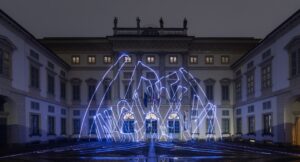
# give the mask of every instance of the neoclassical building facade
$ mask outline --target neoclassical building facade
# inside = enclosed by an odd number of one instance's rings
[[[131,28],[119,27],[118,18],[114,19],[113,35],[105,37],[73,38],[67,37],[37,39],[1,10],[0,15],[0,127],[1,144],[39,142],[69,138],[92,138],[126,140],[145,140],[152,138],[159,140],[181,140],[204,139],[239,138],[245,140],[272,142],[300,145],[299,96],[299,77],[300,57],[299,53],[300,11],[294,14],[262,40],[251,38],[208,38],[189,36],[187,32],[187,20],[183,21],[182,27],[171,28],[165,27],[162,18],[159,22],[159,27],[142,27],[138,17],[136,26]],[[190,74],[187,80],[184,74]]]

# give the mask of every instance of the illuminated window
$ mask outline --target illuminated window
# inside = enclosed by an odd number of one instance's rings
[[[132,63],[132,57],[130,56],[126,56],[124,59],[126,63]]]
[[[178,57],[176,56],[170,56],[169,59],[170,64],[177,64],[178,62]]]
[[[229,56],[221,56],[221,64],[229,64],[230,60]]]
[[[147,56],[146,61],[148,64],[154,64],[155,62],[155,56]]]
[[[112,63],[112,57],[110,56],[104,56],[103,59],[104,63],[108,64]]]
[[[214,56],[205,56],[205,64],[214,64]]]
[[[94,56],[88,56],[88,63],[91,64],[95,64],[96,62],[96,57]]]
[[[72,56],[72,64],[80,64],[80,56]]]
[[[190,60],[189,58],[190,64],[197,64],[198,62],[198,57],[196,56],[190,56]]]

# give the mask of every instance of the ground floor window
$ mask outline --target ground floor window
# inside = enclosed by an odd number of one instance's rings
[[[146,120],[146,133],[148,134],[153,133],[157,133],[157,120]]]
[[[230,119],[226,118],[223,118],[222,121],[222,134],[229,134],[230,132]]]
[[[180,133],[180,125],[179,120],[169,120],[168,123],[168,132],[171,133]]]
[[[213,118],[210,118],[206,119],[206,134],[214,134],[214,119]]]
[[[61,135],[66,135],[66,119],[65,118],[61,118]]]
[[[52,116],[48,116],[48,135],[54,135],[55,133],[55,118]]]
[[[255,134],[255,117],[254,116],[250,116],[249,118],[248,116],[248,134]]]
[[[95,123],[93,118],[90,118],[89,121],[89,134],[96,134],[96,125],[95,124],[97,123]]]
[[[79,134],[80,132],[80,119],[73,119],[73,134]]]
[[[36,114],[31,114],[30,119],[31,135],[32,136],[40,135],[40,116]]]
[[[263,134],[266,135],[272,135],[272,114],[264,114],[263,117]]]
[[[123,124],[123,133],[134,133],[134,120],[125,120]]]
[[[236,121],[236,133],[238,134],[242,134],[242,119],[241,118],[237,118]]]

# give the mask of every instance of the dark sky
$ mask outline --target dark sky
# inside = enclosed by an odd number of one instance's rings
[[[34,35],[39,38],[44,37],[56,37],[60,36],[67,37],[100,37],[112,34],[113,20],[115,16],[119,17],[119,26],[133,27],[137,26],[135,20],[137,16],[141,16],[141,26],[158,26],[158,21],[161,16],[165,22],[165,27],[181,27],[183,18],[187,17],[188,21],[189,35],[209,37],[244,37],[242,36],[262,38],[300,8],[300,0],[0,0],[0,8],[4,11]]]

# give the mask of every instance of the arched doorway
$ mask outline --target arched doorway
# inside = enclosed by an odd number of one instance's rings
[[[158,126],[158,118],[156,114],[151,112],[147,114],[146,117],[145,123],[146,133],[146,137],[149,138],[155,138],[157,137],[158,129],[157,130]]]

